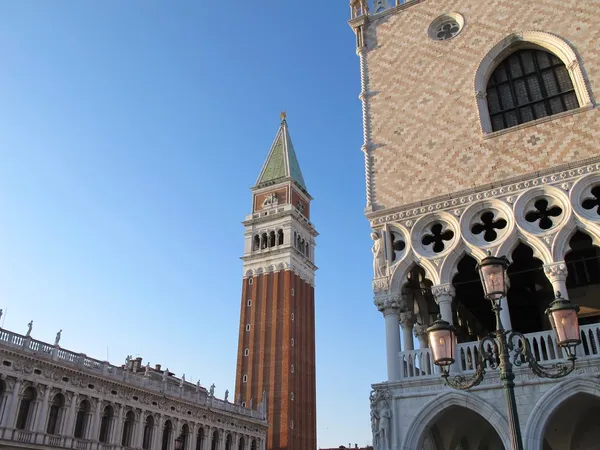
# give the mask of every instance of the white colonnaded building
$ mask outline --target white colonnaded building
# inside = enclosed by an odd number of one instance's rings
[[[32,449],[65,448],[81,450],[109,450],[132,449],[155,450],[265,450],[267,426],[264,404],[253,410],[229,400],[227,391],[224,399],[215,398],[213,384],[208,391],[198,383],[185,382],[185,375],[179,378],[159,365],[152,367],[142,364],[142,358],[127,357],[125,365],[117,366],[59,347],[60,331],[53,345],[31,338],[32,322],[25,336],[0,328],[0,449]]]
[[[501,312],[503,327],[523,332],[536,360],[547,367],[566,362],[564,350],[559,346],[544,311],[558,295],[579,305],[580,342],[574,371],[564,378],[540,378],[525,364],[515,368],[517,414],[525,450],[600,449],[600,115],[596,100],[600,92],[600,3],[596,1],[552,0],[505,2],[486,0],[352,0],[350,25],[355,33],[360,67],[366,182],[366,215],[372,227],[375,305],[384,316],[388,380],[373,385],[371,412],[374,443],[378,450],[495,450],[511,448],[506,402],[498,370],[488,368],[483,382],[469,390],[455,390],[445,385],[433,360],[426,331],[439,315],[457,328],[456,361],[449,371],[469,379],[476,371],[480,341],[496,328],[490,302],[485,299],[476,266],[487,254],[509,258],[509,287]]]

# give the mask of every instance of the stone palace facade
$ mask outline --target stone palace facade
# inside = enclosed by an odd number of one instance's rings
[[[26,337],[0,328],[0,449],[34,449],[65,448],[83,450],[117,450],[122,449],[175,450],[175,441],[179,436],[183,441],[182,450],[264,450],[267,430],[266,416],[263,404],[254,410],[229,402],[226,395],[224,400],[214,397],[214,384],[208,391],[199,384],[192,384],[157,365],[153,368],[142,366],[142,358],[132,359],[128,357],[126,365],[118,366],[61,348],[58,344],[52,345],[33,339],[30,335],[31,325]]]
[[[475,265],[488,254],[509,257],[510,288],[503,302],[502,324],[525,334],[537,361],[549,366],[565,360],[544,311],[558,294],[580,305],[581,344],[577,350],[577,369],[569,377],[559,380],[538,378],[526,366],[516,368],[516,392],[521,430],[526,450],[598,449],[600,435],[600,116],[595,98],[600,90],[600,3],[571,0],[532,0],[525,2],[500,2],[488,0],[352,0],[350,26],[354,30],[360,66],[366,184],[366,214],[372,230],[375,305],[384,317],[388,380],[373,385],[371,418],[375,446],[379,450],[498,450],[510,447],[504,394],[497,370],[488,369],[484,383],[466,392],[445,387],[428,348],[426,329],[439,315],[457,328],[456,360],[450,374],[470,377],[475,371],[479,340],[495,329],[494,317],[479,280]]]

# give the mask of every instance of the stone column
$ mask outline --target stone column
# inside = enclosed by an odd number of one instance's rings
[[[134,427],[132,439],[132,446],[137,449],[142,448],[145,424],[144,415],[145,417],[144,411],[140,411],[138,417],[135,422]]]
[[[198,427],[196,423],[191,423],[190,426],[190,433],[188,436],[186,444],[186,448],[184,450],[196,450],[197,434]]]
[[[41,410],[37,416],[37,423],[34,429],[41,433],[45,433],[46,420],[48,412],[49,406],[49,398],[51,390],[49,386],[45,386],[44,397],[41,406]]]
[[[19,397],[19,393],[21,385],[21,380],[17,379],[14,384],[11,396],[6,408],[6,410],[2,422],[3,427],[14,428],[16,420],[18,409]]]
[[[122,440],[123,425],[124,417],[124,405],[119,405],[119,410],[117,418],[113,431],[112,444],[119,445],[120,447]]]
[[[431,291],[435,298],[435,300],[439,307],[440,311],[441,318],[446,321],[453,325],[453,321],[452,302],[455,295],[455,290],[452,284],[445,284],[431,287]]]
[[[501,309],[500,314],[500,318],[502,325],[505,330],[512,330],[512,324],[510,316],[510,312],[506,296],[500,300],[500,305]]]
[[[409,311],[400,313],[400,322],[402,330],[402,339],[404,344],[403,351],[409,351],[414,350],[413,335],[413,328],[416,321],[416,315],[412,312]]]
[[[71,403],[69,409],[68,415],[63,432],[64,436],[73,437],[74,433],[74,428],[76,416],[76,411],[78,395],[77,393],[74,393],[71,399]]]
[[[431,291],[435,298],[435,300],[439,307],[441,318],[454,326],[452,304],[455,295],[455,289],[452,284],[444,284],[431,287]],[[456,373],[461,371],[461,365],[458,360],[460,356],[456,348],[455,361],[450,367],[452,372]],[[436,373],[440,368],[436,366]]]
[[[96,407],[92,422],[92,424],[90,432],[89,439],[95,441],[99,440],[99,432],[102,415],[102,402],[99,398],[96,402]]]
[[[390,294],[383,294],[385,295],[376,296],[375,303],[378,309],[383,314],[385,322],[386,338],[387,371],[388,375],[388,381],[398,381],[401,377],[400,344],[399,319],[399,306],[397,301],[398,297]]]
[[[161,450],[162,446],[162,437],[163,429],[164,417],[162,414],[156,422],[155,429],[153,436],[151,448],[153,450]]]
[[[211,426],[205,426],[205,432],[206,432],[205,436],[204,449],[202,450],[211,450],[212,440],[212,436],[213,430]]]
[[[555,296],[556,298],[559,291],[561,296],[564,300],[569,298],[567,289],[566,285],[566,281],[568,273],[567,267],[565,261],[548,264],[543,266],[544,272],[549,281],[551,282]]]
[[[419,347],[420,349],[424,349],[429,348],[429,344],[428,340],[427,331],[428,326],[427,325],[415,324],[414,328],[413,329],[414,335],[417,339],[419,343]]]

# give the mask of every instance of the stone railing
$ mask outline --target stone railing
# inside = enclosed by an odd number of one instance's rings
[[[427,348],[400,352],[400,356],[402,368],[401,374],[403,379],[431,377],[439,377],[440,370],[433,362],[432,354],[430,349]],[[541,364],[553,364],[565,360],[566,355],[562,348],[558,347],[553,330],[526,334],[525,337],[529,343],[532,353]],[[582,344],[575,350],[579,360],[600,358],[600,324],[592,324],[580,327]],[[479,341],[474,341],[457,344],[455,352],[456,363],[452,367],[452,372],[470,373],[475,371],[479,348]]]
[[[417,0],[351,0],[350,2],[351,16],[351,20],[365,15],[374,15],[397,6],[399,6],[417,2]]]
[[[127,370],[122,366],[115,366],[106,361],[95,360],[82,353],[77,353],[33,339],[29,336],[24,336],[4,329],[0,329],[0,346],[18,350],[28,354],[34,355],[38,358],[50,360],[91,374],[163,395],[168,395],[194,403],[204,405],[216,410],[239,414],[265,421],[265,414],[260,410],[254,410],[247,408],[206,395],[205,389],[199,390],[196,385],[186,382],[182,384],[180,379],[172,377],[165,381],[144,376],[144,368],[137,372]]]
[[[127,448],[120,445],[112,444],[107,444],[96,441],[75,438],[67,436],[52,435],[41,432],[37,432],[4,428],[0,428],[0,440],[16,442],[18,446],[45,448],[65,448],[79,450],[126,450]]]

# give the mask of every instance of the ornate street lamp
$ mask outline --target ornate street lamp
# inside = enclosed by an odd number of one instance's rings
[[[429,346],[432,351],[435,364],[441,367],[446,367],[450,365],[454,362],[455,336],[455,331],[454,327],[439,317],[427,330]]]
[[[507,408],[512,450],[523,450],[522,440],[514,391],[514,379],[513,364],[520,367],[525,361],[537,376],[548,378],[563,378],[575,369],[575,348],[581,343],[577,313],[580,307],[572,304],[557,291],[555,299],[546,312],[555,333],[557,345],[565,350],[569,364],[558,363],[548,367],[541,366],[531,351],[529,342],[522,333],[504,329],[500,319],[501,301],[507,294],[507,269],[509,262],[506,257],[494,257],[490,255],[482,260],[477,267],[483,287],[485,298],[491,302],[496,321],[496,330],[480,341],[476,364],[476,372],[470,378],[459,374],[450,379],[450,366],[454,363],[455,341],[454,327],[446,321],[439,319],[430,326],[427,331],[431,350],[433,355],[434,363],[440,367],[446,384],[456,389],[466,390],[481,383],[485,375],[485,368],[499,369],[507,400]],[[512,362],[510,357],[513,353]]]

